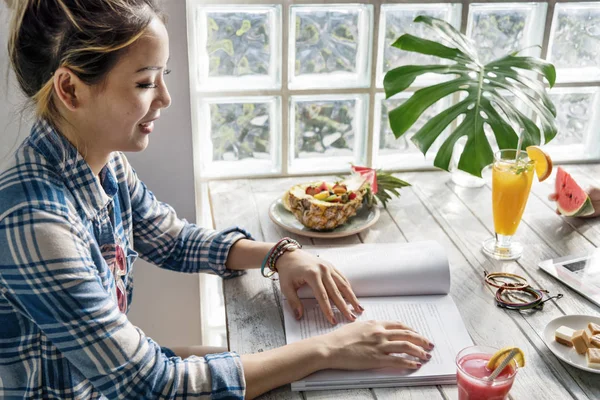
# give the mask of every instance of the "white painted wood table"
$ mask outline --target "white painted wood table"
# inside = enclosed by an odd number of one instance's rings
[[[482,241],[493,233],[490,187],[464,188],[453,185],[447,172],[415,172],[395,174],[411,183],[412,187],[401,189],[402,196],[390,202],[375,225],[359,234],[340,239],[311,239],[287,233],[269,220],[268,206],[288,188],[299,181],[311,181],[313,178],[292,178],[223,181],[210,183],[210,196],[216,229],[236,225],[246,227],[257,240],[274,242],[283,236],[293,237],[306,245],[382,242],[405,242],[435,239],[445,247],[451,263],[452,285],[451,294],[475,343],[499,347],[516,344],[524,350],[529,363],[519,372],[511,393],[512,399],[600,399],[600,375],[582,371],[562,362],[553,355],[541,339],[541,331],[550,320],[565,314],[579,314],[600,315],[599,308],[536,267],[540,260],[581,252],[600,246],[600,218],[589,220],[566,218],[555,214],[553,205],[546,196],[553,191],[554,177],[542,183],[535,182],[516,238],[524,244],[524,255],[515,262],[499,262],[488,258],[480,251]],[[229,347],[240,354],[263,351],[284,345],[285,340],[278,285],[263,277],[257,270],[242,277],[225,281],[224,287]],[[563,293],[565,298],[549,301],[541,312],[522,314],[497,307],[491,290],[482,283],[483,270],[512,272],[524,276],[536,287],[548,289],[552,294]],[[267,399],[457,399],[456,385],[422,387],[303,392],[292,392],[287,384],[260,397]],[[593,184],[600,185],[600,164],[589,164],[565,167],[582,186]]]

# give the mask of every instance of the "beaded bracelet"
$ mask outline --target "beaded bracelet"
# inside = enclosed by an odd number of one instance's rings
[[[277,261],[285,252],[292,251],[302,248],[302,246],[296,240],[286,237],[278,241],[269,251],[263,260],[261,267],[261,274],[265,277],[271,278],[277,271],[276,266]]]
[[[263,261],[261,268],[261,273],[266,277],[272,277],[277,270],[276,267],[276,263],[280,256],[282,256],[285,252],[289,251],[293,251],[302,247],[298,242],[293,239],[287,237],[280,240],[269,252]],[[269,271],[265,274],[265,267],[268,267]]]

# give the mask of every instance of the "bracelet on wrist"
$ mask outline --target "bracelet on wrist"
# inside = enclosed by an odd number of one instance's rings
[[[269,251],[263,260],[261,267],[261,273],[264,277],[273,278],[273,275],[277,272],[276,263],[281,256],[287,252],[296,251],[294,250],[302,248],[301,244],[295,240],[288,237],[284,237],[277,242]]]

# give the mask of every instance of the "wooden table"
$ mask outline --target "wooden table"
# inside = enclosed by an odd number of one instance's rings
[[[512,399],[600,399],[600,375],[579,370],[557,359],[544,344],[540,334],[547,322],[561,315],[570,314],[600,315],[599,308],[536,267],[540,260],[586,251],[600,245],[600,218],[592,220],[566,218],[555,214],[553,204],[546,199],[553,189],[554,179],[534,184],[523,219],[515,237],[524,244],[524,255],[515,262],[501,262],[489,259],[481,251],[481,242],[493,233],[490,187],[466,188],[453,185],[447,172],[414,172],[396,174],[414,185],[401,191],[401,197],[391,202],[373,227],[356,235],[340,239],[311,239],[290,234],[271,222],[268,215],[268,206],[288,188],[299,181],[311,181],[311,178],[291,178],[223,181],[210,183],[210,194],[216,228],[238,225],[246,228],[259,240],[274,242],[283,236],[293,237],[306,245],[365,243],[372,242],[405,242],[435,239],[445,247],[451,264],[452,284],[451,294],[475,343],[500,347],[517,344],[527,355],[527,366],[519,372],[511,393]],[[279,306],[280,292],[276,283],[262,277],[257,270],[242,277],[224,282],[229,348],[242,354],[261,351],[285,345],[282,311]],[[565,298],[547,303],[543,311],[527,315],[495,307],[493,292],[482,283],[483,270],[512,272],[526,277],[534,286],[548,289],[552,294],[563,293]],[[402,388],[369,389],[338,391],[292,392],[287,385],[261,396],[266,399],[457,399],[456,385]],[[592,184],[600,185],[600,164],[589,164],[565,167],[583,187]]]

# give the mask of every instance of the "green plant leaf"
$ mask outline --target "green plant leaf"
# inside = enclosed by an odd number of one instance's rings
[[[493,71],[497,69],[504,70],[509,70],[512,68],[517,68],[542,74],[548,82],[550,87],[554,86],[556,79],[556,71],[554,66],[550,63],[538,58],[530,57],[521,57],[508,55],[506,56],[491,62],[486,65],[486,69]]]
[[[465,100],[445,110],[429,120],[424,126],[415,133],[411,139],[412,142],[425,154],[433,143],[446,127],[460,115],[466,113],[468,104]]]
[[[392,46],[402,50],[417,52],[421,54],[431,55],[457,61],[466,58],[465,54],[455,48],[450,48],[434,41],[424,39],[408,34],[404,34],[397,39],[392,45]]]
[[[433,65],[426,65],[422,66],[418,65],[409,65],[396,68],[389,71],[386,74],[384,78],[384,85],[386,92],[386,97],[388,98],[403,91],[411,85],[418,76],[426,72],[442,74],[459,74],[469,72],[469,70],[461,66]]]
[[[523,86],[534,89],[535,93],[540,96],[545,108],[547,108],[551,112],[554,117],[556,117],[556,111],[555,107],[545,90],[543,85],[540,81],[531,79],[524,75],[520,74],[513,70],[509,71],[504,71],[496,70],[492,73],[501,76],[510,84],[510,79],[515,80],[522,84]]]
[[[446,170],[448,170],[455,144],[462,137],[468,134],[471,129],[472,132],[473,118],[472,114],[468,114],[465,118],[443,143],[438,151],[434,160],[434,165],[439,168]]]
[[[450,24],[443,20],[438,19],[428,16],[422,15],[415,18],[414,22],[423,23],[433,29],[442,39],[454,45],[470,58],[474,61],[477,61],[477,51],[471,39],[463,35]]]
[[[405,34],[399,37],[393,46],[405,50],[455,61],[449,65],[401,66],[387,72],[384,79],[384,86],[387,98],[409,89],[417,77],[425,73],[456,74],[454,79],[417,90],[403,103],[388,113],[391,128],[397,139],[410,129],[426,109],[445,97],[459,94],[459,102],[442,111],[428,121],[410,139],[425,154],[440,135],[461,116],[461,121],[440,147],[434,160],[434,166],[448,170],[456,142],[462,137],[466,137],[466,143],[457,168],[480,177],[482,169],[493,162],[493,151],[485,131],[486,125],[491,128],[499,148],[516,148],[518,141],[517,129],[521,133],[523,141],[522,146],[537,145],[551,141],[557,133],[555,108],[541,80],[533,79],[523,72],[531,71],[546,79],[551,88],[555,83],[556,73],[554,66],[546,61],[532,57],[517,56],[518,51],[483,65],[480,61],[472,41],[445,21],[425,16],[418,16],[414,21],[429,26],[447,45]],[[532,119],[523,113],[515,99],[520,101],[534,113],[536,118]],[[506,99],[507,94],[516,98]]]
[[[492,163],[494,158],[493,151],[484,133],[483,124],[481,126],[477,126],[475,130],[468,130],[476,133],[469,135],[458,164],[458,168],[475,176],[481,177],[481,171],[488,165]],[[479,127],[480,131],[476,132]],[[479,122],[475,121],[475,125]]]
[[[389,112],[390,127],[397,138],[406,132],[426,109],[439,100],[459,90],[461,86],[468,84],[469,80],[466,78],[461,78],[438,84],[418,90],[406,101],[396,108]]]
[[[486,107],[487,114],[489,119],[488,124],[494,133],[497,142],[500,148],[516,148],[518,144],[518,135],[510,125],[504,121],[504,120],[494,108],[490,105]]]

